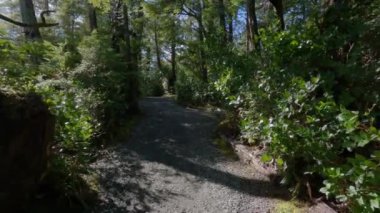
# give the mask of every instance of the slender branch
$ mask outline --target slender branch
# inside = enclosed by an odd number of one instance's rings
[[[44,10],[46,11],[42,11],[40,14],[40,17],[43,24],[46,24],[45,14],[47,14],[49,17],[50,13],[53,13],[57,11],[53,10]]]
[[[45,23],[29,24],[23,23],[12,19],[8,17],[1,14],[0,15],[0,19],[8,22],[21,27],[39,27],[37,28],[50,27],[57,26],[60,24],[56,23]]]

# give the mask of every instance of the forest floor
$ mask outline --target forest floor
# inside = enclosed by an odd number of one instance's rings
[[[104,151],[99,160],[92,164],[92,168],[96,171],[99,184],[100,201],[92,211],[97,212],[203,212],[245,212],[249,213],[258,212],[275,212],[276,206],[290,199],[286,189],[271,184],[267,177],[255,171],[253,167],[247,166],[235,158],[224,155],[213,142],[218,120],[213,114],[201,110],[185,108],[178,105],[170,98],[162,97],[158,98],[145,98],[139,104],[144,115],[132,132],[129,138],[115,146]]]

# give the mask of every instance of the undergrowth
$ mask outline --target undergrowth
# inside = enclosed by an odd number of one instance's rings
[[[125,62],[119,54],[109,48],[110,39],[106,36],[95,32],[91,35],[83,38],[77,50],[66,46],[75,47],[69,41],[56,45],[46,42],[28,42],[20,44],[0,38],[0,83],[3,87],[26,93],[31,92],[40,94],[54,116],[56,121],[54,142],[51,146],[52,153],[48,170],[43,177],[37,201],[55,197],[57,201],[49,201],[58,205],[67,207],[80,208],[87,206],[87,202],[96,199],[96,190],[90,188],[83,177],[93,175],[88,165],[96,158],[96,153],[100,145],[107,145],[119,131],[128,132],[133,124],[134,119],[127,113],[130,101],[128,84],[126,77]]]

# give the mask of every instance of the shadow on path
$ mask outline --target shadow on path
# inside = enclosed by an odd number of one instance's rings
[[[184,181],[183,185],[188,185],[196,187],[206,182],[214,183],[248,196],[282,199],[289,199],[288,194],[285,189],[280,189],[262,178],[255,178],[254,174],[247,176],[247,172],[240,174],[230,173],[226,168],[232,163],[240,166],[244,170],[244,165],[222,155],[212,144],[212,138],[217,122],[213,115],[194,109],[186,109],[175,104],[170,98],[146,98],[139,103],[145,116],[135,128],[129,140],[111,150],[107,157],[98,162],[94,167],[98,172],[101,186],[104,193],[102,205],[94,211],[105,212],[148,212],[152,210],[152,205],[163,205],[166,201],[180,197],[191,197],[191,193],[187,195],[186,190],[181,193],[174,189],[169,187],[173,181],[177,183]],[[153,190],[159,182],[164,185],[158,190]],[[186,174],[197,177],[189,178]]]

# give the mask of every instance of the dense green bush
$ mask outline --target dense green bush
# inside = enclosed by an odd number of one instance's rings
[[[105,133],[117,126],[121,118],[127,119],[126,114],[129,108],[129,104],[131,101],[129,84],[128,81],[133,73],[127,70],[125,61],[120,54],[117,53],[111,48],[110,39],[106,36],[94,32],[91,36],[84,37],[82,41],[79,45],[79,52],[82,56],[82,61],[69,75],[75,85],[85,91],[88,95],[92,95],[98,101],[87,102],[90,104],[89,109],[91,110],[92,114],[101,124],[101,130]]]
[[[90,150],[94,145],[95,139],[109,132],[123,120],[128,118],[125,114],[128,109],[129,97],[127,79],[128,72],[126,72],[124,60],[113,49],[109,48],[108,39],[96,33],[86,37],[80,43],[78,50],[67,47],[68,43],[56,46],[46,42],[29,42],[19,45],[12,41],[0,40],[0,71],[0,83],[2,87],[25,92],[34,92],[41,95],[56,119],[55,141],[52,147],[54,154],[51,164],[50,171],[46,177],[47,181],[53,181],[52,186],[64,194],[71,196],[81,190],[79,178],[80,173],[86,172],[86,165],[91,159],[92,154]]]
[[[158,71],[147,71],[142,74],[142,82],[144,82],[141,86],[140,91],[141,89],[141,93],[145,96],[160,96],[164,95],[165,91],[163,84],[163,78],[162,74]]]
[[[379,210],[380,167],[378,159],[378,153],[380,141],[380,133],[376,118],[379,112],[379,74],[378,69],[379,57],[373,47],[378,46],[378,40],[368,41],[366,37],[375,36],[374,28],[379,29],[378,25],[371,24],[372,16],[368,17],[369,22],[361,24],[362,19],[354,15],[363,12],[363,5],[347,6],[352,7],[338,26],[327,27],[320,36],[318,28],[311,24],[301,29],[296,27],[285,32],[277,33],[262,31],[262,41],[266,51],[262,52],[269,60],[271,64],[265,64],[261,71],[257,72],[249,90],[245,94],[243,109],[241,113],[243,135],[249,142],[263,144],[267,147],[267,154],[264,158],[268,160],[273,157],[284,173],[286,183],[297,182],[298,186],[306,181],[314,182],[319,189],[318,179],[325,180],[320,191],[329,197],[348,204],[348,208],[356,212],[370,212]],[[346,26],[354,26],[355,30],[347,31]],[[351,49],[347,50],[347,46],[354,44]],[[340,37],[335,36],[339,32]]]
[[[316,39],[310,32],[316,32],[311,29],[306,29],[304,35],[294,31],[290,31],[273,36],[263,37],[263,43],[269,47],[267,54],[272,62],[256,73],[249,89],[239,97],[243,97],[241,115],[242,120],[241,125],[243,135],[250,143],[263,144],[267,149],[267,154],[263,158],[270,161],[273,157],[284,173],[285,177],[284,182],[296,186],[295,191],[300,191],[299,186],[308,182],[314,182],[315,187],[322,187],[317,183],[320,179],[325,180],[321,192],[342,202],[347,203],[349,208],[358,212],[364,211],[369,212],[379,209],[380,198],[376,189],[380,188],[380,167],[376,158],[379,147],[380,133],[374,124],[375,116],[378,111],[379,98],[376,84],[366,83],[378,79],[379,73],[371,65],[360,63],[360,57],[355,58],[348,62],[330,61],[326,46],[329,42],[328,38]],[[326,64],[322,64],[316,64],[316,60]],[[359,46],[355,51],[361,51]]]
[[[305,81],[298,77],[291,78],[286,90],[282,90],[280,86],[286,79],[279,80],[277,89],[271,89],[272,92],[278,89],[275,95],[265,90],[271,86],[264,80],[253,92],[254,97],[248,97],[244,103],[244,108],[241,112],[243,136],[251,143],[262,144],[267,147],[267,154],[264,158],[268,160],[274,158],[278,165],[285,173],[284,183],[296,183],[300,184],[306,181],[316,181],[303,178],[315,176],[325,179],[325,186],[321,191],[329,195],[335,195],[341,201],[348,201],[352,208],[372,209],[379,208],[374,205],[370,206],[369,202],[378,202],[379,198],[373,190],[379,187],[379,166],[373,156],[379,153],[375,151],[380,139],[380,131],[375,128],[368,113],[359,116],[358,112],[348,110],[343,106],[338,106],[330,95],[324,94],[318,98],[318,89],[321,83],[317,76],[310,81]],[[360,179],[352,174],[361,175]],[[367,206],[357,202],[366,202]],[[367,172],[362,172],[365,167]],[[349,191],[355,190],[354,194]],[[373,192],[371,196],[367,194]],[[271,100],[273,95],[275,99]]]
[[[201,81],[195,76],[191,75],[191,73],[183,71],[181,71],[178,75],[175,87],[175,89],[177,97],[177,101],[182,104],[189,105],[199,105],[203,103],[207,100],[207,96],[208,92],[207,84]]]
[[[379,211],[380,195],[380,168],[379,159],[380,137],[379,125],[380,101],[379,91],[380,79],[379,39],[379,25],[374,23],[378,18],[378,1],[369,1],[364,4],[354,1],[350,3],[342,3],[339,8],[330,8],[319,23],[312,18],[304,23],[291,25],[286,31],[278,31],[275,25],[260,30],[260,38],[261,48],[250,55],[236,51],[230,51],[225,47],[218,47],[217,43],[209,42],[208,59],[209,83],[201,87],[195,86],[202,82],[197,78],[186,77],[177,87],[182,102],[190,101],[196,103],[215,100],[219,100],[218,104],[239,114],[242,139],[251,144],[263,147],[266,152],[262,159],[266,161],[274,161],[284,177],[282,182],[293,188],[294,193],[306,192],[307,185],[311,185],[314,196],[318,196],[318,190],[329,198],[346,204],[349,209],[355,212],[370,212]]]

